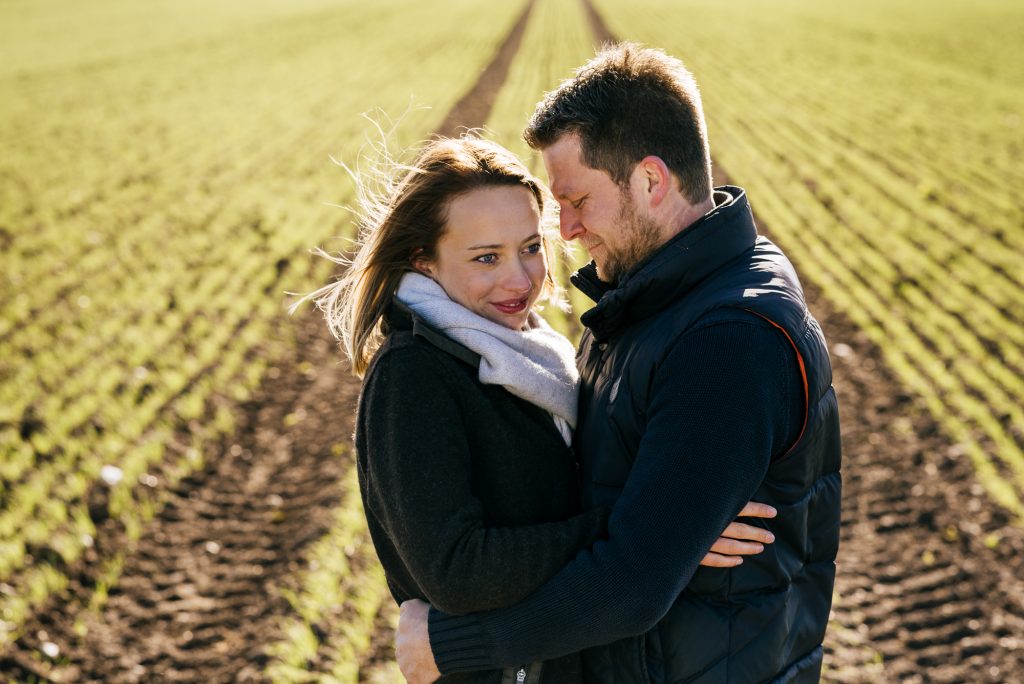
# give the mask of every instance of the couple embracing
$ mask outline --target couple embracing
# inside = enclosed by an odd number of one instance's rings
[[[432,140],[365,216],[359,253],[342,279],[312,294],[363,380],[355,437],[359,478],[368,526],[392,595],[402,605],[396,656],[410,682],[817,682],[834,581],[840,511],[840,424],[825,339],[808,310],[794,268],[776,245],[757,233],[744,189],[712,185],[707,133],[696,82],[680,61],[660,51],[626,43],[606,48],[540,103],[523,135],[541,153],[550,183],[550,195],[512,153],[476,137]],[[552,246],[543,231],[542,212],[551,195],[558,204],[561,238],[580,241],[593,260],[571,279],[595,304],[581,316],[585,331],[578,351],[533,310],[557,291],[550,272]]]

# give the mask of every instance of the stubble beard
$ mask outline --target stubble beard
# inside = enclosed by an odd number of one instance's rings
[[[607,242],[603,243],[605,257],[602,264],[597,264],[597,275],[604,282],[615,283],[625,274],[659,248],[662,243],[659,226],[651,218],[640,215],[628,193],[623,193],[619,211],[615,224],[622,239],[619,247],[612,249]]]

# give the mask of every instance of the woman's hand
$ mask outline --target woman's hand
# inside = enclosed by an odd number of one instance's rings
[[[429,603],[414,599],[403,602],[400,607],[400,619],[396,634],[396,660],[403,675],[409,684],[429,684],[437,680],[440,676],[430,647],[428,625]]]
[[[774,535],[765,529],[734,521],[728,525],[703,559],[699,565],[710,567],[726,568],[738,566],[743,562],[742,555],[756,555],[764,550],[763,544],[774,542]],[[737,517],[774,518],[777,513],[776,509],[768,505],[751,501],[747,503]]]

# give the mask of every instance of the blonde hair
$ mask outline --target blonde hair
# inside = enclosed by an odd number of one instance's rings
[[[425,144],[411,165],[402,165],[391,159],[384,146],[377,146],[378,159],[370,173],[351,173],[356,183],[358,194],[358,235],[355,257],[333,256],[318,248],[314,252],[348,269],[337,281],[306,295],[290,306],[290,312],[310,298],[322,310],[332,334],[341,342],[356,375],[362,377],[383,339],[382,319],[405,272],[413,270],[412,257],[434,259],[436,246],[444,231],[449,203],[456,197],[482,187],[519,185],[531,191],[543,216],[545,201],[541,184],[514,154],[497,144],[472,135],[457,138],[436,138]],[[551,298],[557,291],[549,267],[542,297]],[[545,250],[551,263],[550,239],[544,238]]]

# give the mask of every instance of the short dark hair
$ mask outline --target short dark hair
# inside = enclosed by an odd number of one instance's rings
[[[679,181],[681,192],[693,205],[706,200],[712,192],[710,155],[702,107],[696,81],[680,60],[658,50],[627,41],[606,47],[539,103],[524,133],[524,139],[533,149],[544,149],[568,134],[579,135],[583,162],[593,168],[605,170],[618,185],[625,185],[637,163],[648,155],[660,156]]]

